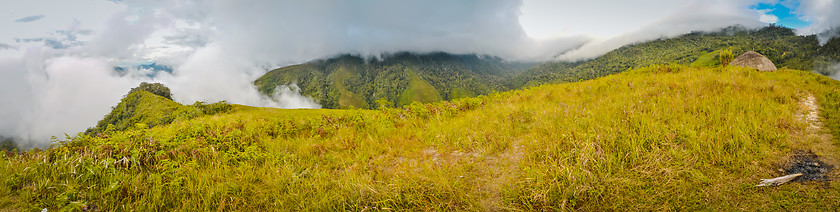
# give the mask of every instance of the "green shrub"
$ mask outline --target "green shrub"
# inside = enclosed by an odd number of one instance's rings
[[[196,101],[192,106],[199,109],[200,110],[205,114],[203,115],[212,115],[216,114],[229,112],[233,107],[225,101],[222,101],[214,103],[208,104],[204,102]]]
[[[152,83],[142,82],[139,86],[131,89],[129,93],[129,94],[138,91],[146,91],[159,96],[172,100],[171,93],[169,88],[160,83]]]
[[[728,66],[734,59],[734,57],[732,51],[728,50],[724,50],[720,52],[720,54],[719,58],[721,66]]]

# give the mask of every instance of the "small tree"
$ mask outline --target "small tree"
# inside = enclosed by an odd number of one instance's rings
[[[381,109],[392,107],[393,107],[393,104],[386,99],[384,98],[380,98],[380,99],[375,101],[375,102],[379,107]]]
[[[728,65],[732,62],[734,57],[732,51],[728,50],[723,50],[722,52],[721,50],[719,57],[721,66],[724,67]]]
[[[152,83],[142,82],[138,87],[134,88],[133,87],[129,93],[129,94],[134,92],[137,91],[146,91],[165,98],[172,100],[171,93],[169,88],[160,83]]]

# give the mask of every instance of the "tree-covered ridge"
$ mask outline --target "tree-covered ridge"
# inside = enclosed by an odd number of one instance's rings
[[[162,84],[160,83],[155,83],[141,82],[141,83],[138,87],[132,88],[129,92],[129,93],[133,93],[139,91],[146,91],[153,94],[172,100],[171,93],[170,89]]]
[[[593,59],[575,62],[548,62],[536,65],[506,62],[494,57],[474,55],[457,55],[442,53],[423,54],[401,53],[384,56],[382,60],[373,59],[365,60],[356,56],[347,55],[282,68],[271,71],[254,82],[262,93],[271,94],[278,85],[297,83],[303,95],[318,99],[324,108],[376,108],[384,106],[397,107],[408,104],[413,100],[428,102],[439,96],[443,100],[474,96],[550,83],[586,80],[654,64],[674,63],[699,67],[714,67],[720,65],[720,52],[731,52],[735,57],[747,51],[755,51],[766,56],[780,68],[811,70],[827,75],[831,66],[840,60],[840,39],[834,39],[824,46],[819,46],[816,36],[796,36],[792,29],[775,26],[770,26],[753,30],[738,27],[729,27],[716,32],[696,32],[674,38],[649,41],[625,46]]]
[[[515,73],[531,66],[525,63],[510,63],[496,57],[477,55],[458,55],[443,53],[415,54],[409,53],[389,54],[380,59],[373,58],[366,60],[358,56],[344,55],[331,59],[314,61],[273,70],[258,79],[254,83],[262,93],[271,94],[277,86],[295,83],[301,88],[301,94],[318,99],[323,108],[345,108],[351,106],[357,108],[377,108],[381,106],[401,106],[409,103],[405,99],[429,100],[425,102],[473,96],[514,89],[508,79]]]
[[[107,131],[119,131],[135,129],[143,129],[156,126],[169,124],[175,121],[186,120],[205,115],[209,115],[226,112],[230,111],[233,107],[225,102],[221,102],[209,104],[202,102],[197,102],[192,105],[182,105],[171,100],[171,94],[168,88],[159,83],[144,83],[133,89],[101,120],[97,123],[96,127],[90,128],[84,134],[95,135],[103,133]]]
[[[578,62],[549,62],[538,65],[522,73],[517,76],[518,86],[529,86],[538,84],[560,82],[570,82],[591,79],[632,69],[655,64],[673,63],[706,67],[711,67],[720,65],[718,57],[721,51],[731,51],[736,57],[748,51],[755,51],[765,56],[776,64],[777,68],[787,68],[803,70],[815,70],[827,75],[825,65],[840,61],[840,39],[835,38],[826,45],[820,46],[815,35],[805,36],[797,36],[792,29],[776,26],[769,26],[756,30],[750,30],[738,27],[729,27],[716,32],[696,32],[669,39],[662,39],[624,46],[594,59]]]

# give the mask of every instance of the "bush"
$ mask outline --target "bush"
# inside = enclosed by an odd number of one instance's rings
[[[233,107],[225,101],[222,101],[215,103],[208,104],[204,102],[196,101],[193,105],[194,107],[199,109],[200,110],[206,115],[212,115],[216,114],[229,112]]]
[[[138,91],[146,91],[159,96],[172,100],[171,93],[170,89],[162,84],[160,83],[152,83],[142,82],[138,87],[134,88],[133,87],[129,93],[129,94]]]
[[[720,52],[720,58],[719,56],[721,66],[723,66],[724,67],[729,65],[733,60],[734,56],[731,50],[724,50]]]

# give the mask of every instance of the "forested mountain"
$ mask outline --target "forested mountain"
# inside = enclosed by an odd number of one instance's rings
[[[739,27],[729,27],[716,32],[696,32],[669,39],[661,39],[625,46],[593,59],[575,62],[553,61],[536,65],[507,62],[495,57],[472,55],[456,55],[444,53],[421,54],[403,53],[385,56],[380,60],[374,59],[366,60],[357,56],[345,55],[325,60],[319,60],[272,70],[254,82],[264,94],[271,94],[277,86],[295,83],[301,88],[301,93],[319,100],[323,108],[375,108],[385,106],[398,107],[416,101],[424,103],[486,94],[496,91],[504,91],[548,83],[569,82],[591,79],[654,64],[674,63],[699,67],[712,67],[720,65],[718,56],[721,51],[728,50],[736,56],[748,51],[756,51],[768,57],[777,67],[804,70],[813,70],[825,75],[831,74],[828,67],[840,60],[840,40],[836,38],[824,46],[819,45],[816,36],[797,36],[792,29],[775,26],[752,30]]]
[[[319,60],[272,70],[254,82],[260,91],[266,94],[271,94],[277,86],[295,83],[299,86],[303,95],[316,98],[324,108],[371,108],[401,106],[416,101],[424,103],[487,94],[497,91],[505,91],[514,88],[508,79],[515,73],[528,68],[531,64],[506,62],[497,57],[478,55],[459,55],[443,53],[418,54],[408,53],[398,53],[391,55],[386,55],[379,59],[374,58],[366,60],[360,56],[344,55],[325,60]]]
[[[696,32],[669,39],[660,39],[621,47],[595,59],[579,62],[549,62],[538,65],[518,75],[516,80],[527,84],[514,84],[514,87],[557,82],[570,82],[595,78],[653,64],[676,63],[700,67],[720,66],[718,56],[721,51],[728,50],[737,56],[748,51],[755,51],[764,55],[774,62],[778,68],[788,68],[802,70],[814,70],[825,75],[829,74],[826,67],[832,63],[840,62],[840,40],[836,38],[832,39],[827,45],[819,46],[816,35],[804,36],[797,36],[792,29],[775,26],[770,26],[755,30],[750,30],[738,27],[729,27],[716,32]]]

